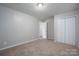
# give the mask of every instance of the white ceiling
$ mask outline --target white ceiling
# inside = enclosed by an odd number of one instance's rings
[[[37,8],[36,3],[9,3],[11,4],[6,3],[4,4],[0,4],[2,5],[16,10],[26,13],[35,17],[41,20],[44,20],[49,18],[57,14],[58,14],[71,11],[79,9],[79,4],[77,3],[45,3],[43,8]]]

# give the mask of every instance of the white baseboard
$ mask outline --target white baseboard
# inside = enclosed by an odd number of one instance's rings
[[[10,46],[4,47],[6,48],[1,48],[0,51],[3,50],[14,47],[27,43],[40,39],[38,37],[37,39],[33,39],[29,41],[27,41],[20,43]]]

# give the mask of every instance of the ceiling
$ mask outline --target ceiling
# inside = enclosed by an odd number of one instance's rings
[[[77,3],[44,3],[44,4],[43,8],[38,8],[36,3],[8,3],[10,4],[6,3],[2,3],[4,4],[0,4],[2,5],[13,9],[18,11],[23,12],[30,15],[35,17],[41,20],[45,20],[57,14],[58,14],[71,11],[79,9],[79,4]]]

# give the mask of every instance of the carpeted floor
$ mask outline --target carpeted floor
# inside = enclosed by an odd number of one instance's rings
[[[40,39],[38,40],[36,40],[32,42],[28,43],[15,47],[1,51],[0,50],[0,55],[3,56],[75,56],[79,55],[79,49],[73,46],[61,43],[55,42],[52,40],[48,40],[42,39],[44,40]]]

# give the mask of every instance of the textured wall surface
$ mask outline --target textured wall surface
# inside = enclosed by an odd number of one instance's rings
[[[38,38],[38,33],[39,29],[38,31],[39,27],[39,24],[37,19],[29,15],[16,11],[2,6],[0,6],[0,49],[15,45],[19,43],[21,43],[27,41],[34,40],[32,39]]]

